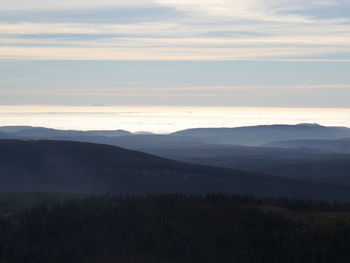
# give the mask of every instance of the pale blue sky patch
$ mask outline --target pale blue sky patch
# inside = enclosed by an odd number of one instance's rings
[[[273,107],[350,107],[350,76],[348,72],[350,63],[288,62],[220,61],[203,62],[177,61],[42,61],[30,62],[1,62],[0,81],[0,104],[39,104],[44,101],[48,104],[75,105],[91,105],[95,104],[114,105],[170,105],[193,106],[250,106]]]
[[[140,8],[114,8],[104,9],[100,8],[83,10],[50,10],[28,11],[16,11],[6,12],[0,11],[0,15],[2,22],[13,23],[21,23],[25,22],[40,23],[66,23],[64,22],[73,23],[71,22],[80,23],[130,23],[160,20],[168,20],[182,17],[184,14],[176,9],[159,6],[152,6],[154,7]]]
[[[289,14],[298,13],[312,18],[329,19],[344,19],[348,20],[349,19],[350,7],[350,2],[346,1],[331,1],[333,4],[326,5],[322,5],[310,6],[304,9],[294,10],[289,10],[281,13],[287,14]]]
[[[10,88],[11,81],[19,79],[38,81],[50,83],[57,82],[65,82],[61,89],[68,89],[75,86],[68,84],[72,81],[82,83],[80,89],[88,81],[104,83],[113,82],[123,83],[123,86],[152,87],[202,86],[240,86],[259,85],[263,86],[276,85],[302,85],[312,77],[315,85],[335,84],[339,85],[350,84],[349,63],[291,62],[270,62],[248,61],[209,61],[205,62],[177,61],[32,61],[22,62],[7,62],[1,63],[0,80],[0,89]]]

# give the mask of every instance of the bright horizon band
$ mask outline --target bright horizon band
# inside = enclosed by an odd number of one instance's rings
[[[270,108],[248,107],[196,107],[190,106],[186,107],[164,106],[52,106],[43,105],[35,106],[0,106],[0,126],[14,126],[18,125],[39,126],[60,129],[87,130],[107,130],[124,129],[132,132],[143,131],[158,133],[167,133],[189,128],[208,127],[231,127],[278,124],[317,123],[321,125],[330,126],[343,126],[350,127],[350,109],[324,108]]]

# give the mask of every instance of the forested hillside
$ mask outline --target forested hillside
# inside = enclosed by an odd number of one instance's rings
[[[333,203],[310,201],[290,201],[286,199],[257,199],[245,196],[212,195],[187,197],[178,195],[151,196],[143,197],[89,197],[57,200],[29,206],[25,209],[2,212],[0,218],[0,263],[24,263],[33,262],[37,263],[110,262],[130,263],[167,262],[210,263],[214,262],[261,263],[297,262],[299,263],[322,262],[342,263],[350,261],[350,203]]]

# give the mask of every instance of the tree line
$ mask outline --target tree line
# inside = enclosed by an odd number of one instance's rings
[[[187,263],[206,262],[267,263],[280,262],[291,263],[350,262],[350,203],[316,201],[299,201],[282,198],[271,198],[259,199],[248,196],[209,194],[201,196],[167,195],[135,197],[131,196],[95,196],[48,202],[18,211],[2,213],[0,217],[0,262],[5,263],[71,263],[88,262],[153,263]]]

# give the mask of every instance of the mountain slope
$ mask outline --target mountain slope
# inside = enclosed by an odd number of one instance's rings
[[[244,156],[274,158],[278,157],[279,158],[293,159],[298,158],[307,158],[312,156],[316,153],[323,153],[323,151],[319,149],[307,148],[290,149],[286,148],[272,148],[251,146],[229,145],[200,144],[197,145],[191,144],[186,145],[180,145],[176,148],[174,147],[167,147],[167,146],[155,148],[138,148],[137,150],[148,153],[167,158],[174,159],[179,159],[198,158],[235,157]]]
[[[4,132],[0,132],[0,139],[17,139],[17,137],[10,134]]]
[[[350,199],[350,195],[346,188],[339,187],[335,188],[272,176],[257,174],[257,173],[188,164],[181,163],[142,153],[111,146],[86,143],[61,141],[38,141],[0,140],[0,191],[25,192],[34,192],[38,191],[51,192],[100,193],[126,194],[186,193],[190,194],[212,192],[253,194],[259,196],[284,196],[304,198],[345,199]]]
[[[299,140],[279,141],[275,142],[264,145],[264,146],[268,147],[285,148],[311,148],[324,150],[334,152],[350,152],[350,138],[343,138],[345,139],[331,140]]]
[[[299,152],[295,149],[285,149],[286,153],[277,147],[275,153],[271,152],[266,154],[262,151],[250,152],[243,152],[235,154],[216,156],[200,157],[183,157],[175,156],[171,158],[195,164],[208,165],[236,169],[240,169],[260,173],[264,173],[289,178],[304,180],[315,183],[320,183],[324,184],[350,187],[350,154],[319,153],[305,152]]]
[[[350,129],[343,127],[327,127],[315,124],[300,124],[296,125],[268,125],[244,127],[232,128],[204,128],[190,129],[176,132],[171,135],[198,137],[208,143],[227,144],[248,145],[255,146],[270,143],[276,141],[303,139],[338,139],[346,137],[350,137]]]
[[[34,138],[50,138],[58,136],[66,137],[77,136],[104,136],[109,137],[118,136],[133,135],[130,132],[122,130],[112,130],[108,131],[100,130],[82,131],[76,130],[61,130],[41,127],[21,126],[3,126],[5,127],[0,127],[0,131],[10,134],[17,137]]]
[[[66,137],[58,136],[49,138],[52,140],[62,140],[77,141],[104,144],[112,145],[134,150],[152,149],[159,148],[181,149],[184,147],[196,147],[205,144],[200,139],[186,136],[174,136],[154,134],[141,135],[109,137],[103,136],[74,136]]]

